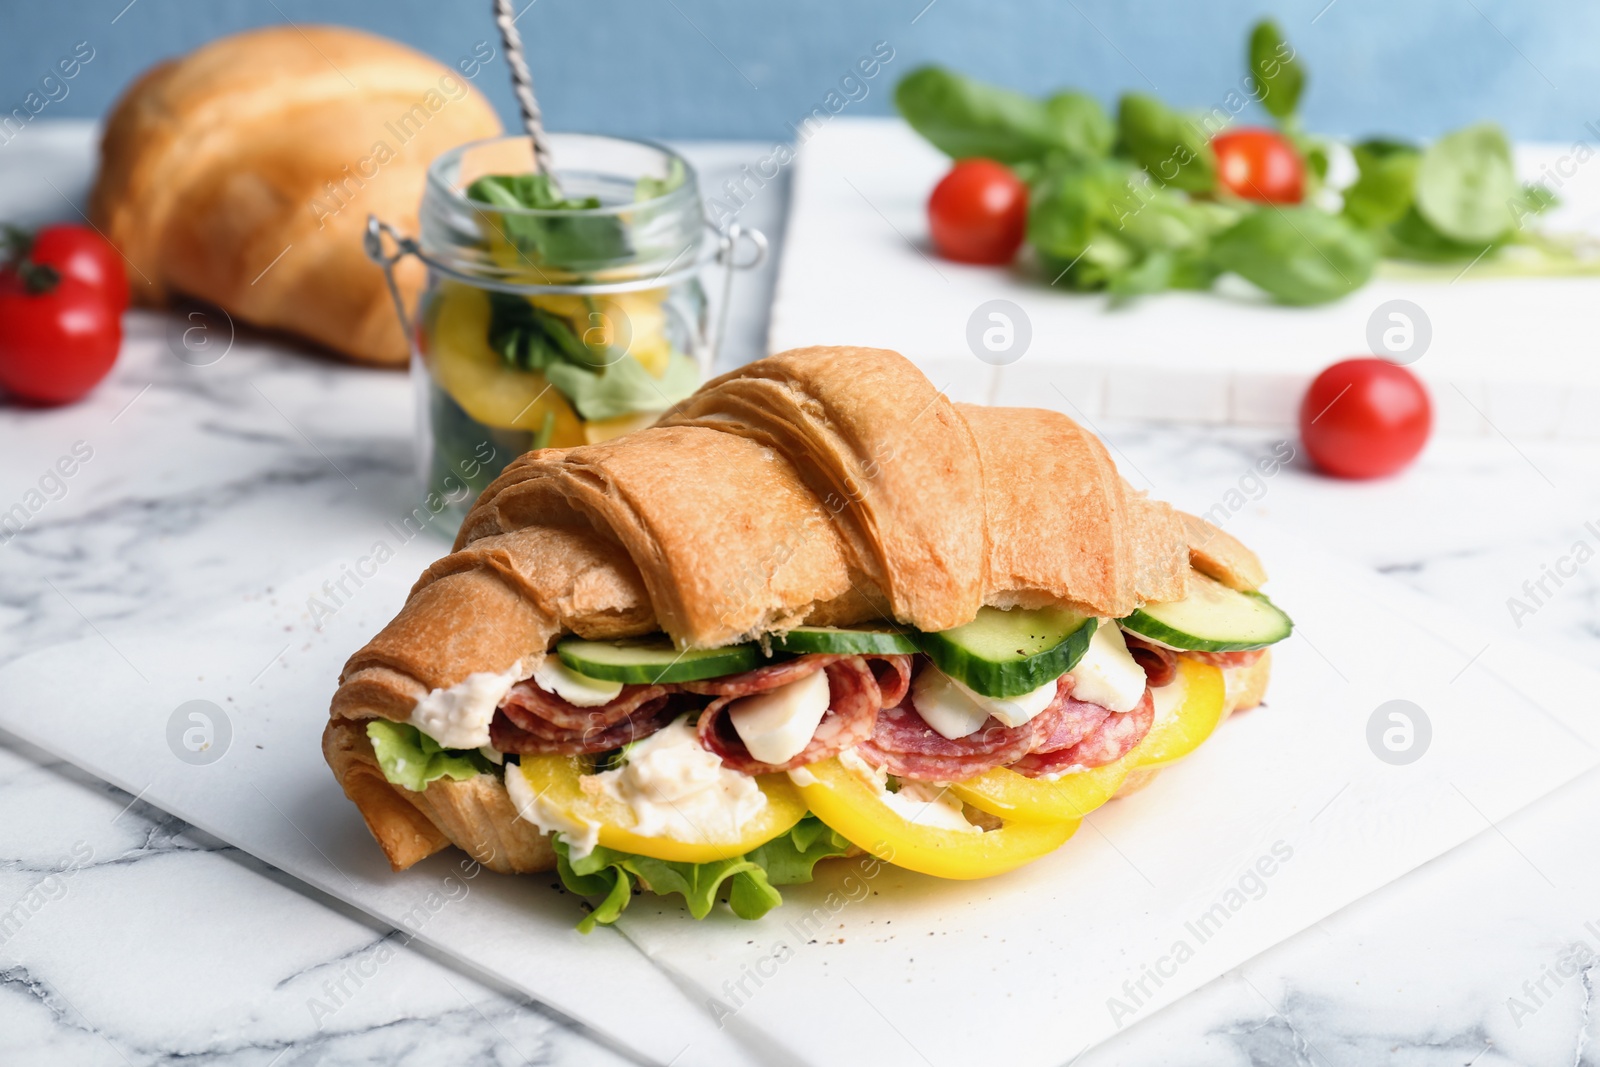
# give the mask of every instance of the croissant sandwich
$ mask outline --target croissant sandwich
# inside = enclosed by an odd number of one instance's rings
[[[397,871],[451,844],[498,872],[558,871],[569,890],[592,901],[580,928],[614,920],[637,889],[682,894],[696,918],[722,900],[749,919],[780,903],[777,886],[810,880],[819,860],[861,852],[927,875],[968,880],[1003,873],[1056,849],[1088,812],[1196,748],[1230,712],[1260,703],[1269,673],[1267,646],[1289,635],[1291,621],[1257,590],[1266,577],[1254,554],[1227,533],[1132,490],[1095,437],[1057,412],[951,404],[911,363],[892,351],[814,347],[778,354],[711,381],[648,428],[601,444],[530,452],[512,463],[474,504],[450,553],[425,571],[398,616],[346,663],[324,736],[325,758]]]

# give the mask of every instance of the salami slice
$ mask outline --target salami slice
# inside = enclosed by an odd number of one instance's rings
[[[1147,641],[1139,636],[1125,631],[1124,637],[1129,653],[1146,672],[1148,687],[1159,688],[1170,683],[1177,674],[1177,653],[1172,650]]]
[[[900,704],[908,692],[911,679],[913,657],[908,654],[884,654],[863,656],[880,689],[880,707],[887,708]]]
[[[504,706],[497,711],[490,724],[491,745],[499,752],[522,754],[551,754],[576,755],[604,752],[650,736],[693,707],[697,699],[686,694],[662,692],[634,708],[629,717],[610,725],[576,729],[558,727],[519,708]]]
[[[580,731],[611,726],[628,718],[641,706],[673,690],[674,686],[635,684],[624,685],[618,695],[607,703],[596,706],[577,706],[557,695],[540,688],[530,679],[514,685],[503,702],[503,707],[516,709],[559,728]],[[521,724],[522,718],[513,714],[513,721]],[[535,729],[525,725],[523,729]]]
[[[1064,693],[1059,695],[1058,700],[1035,720],[1038,724],[1035,744],[1032,751],[1036,753],[1057,751],[1077,745],[1092,733],[1112,712],[1100,705],[1073,699]]]
[[[869,738],[879,715],[880,693],[872,671],[861,656],[817,654],[749,672],[727,692],[712,700],[700,714],[697,729],[702,746],[719,756],[726,767],[752,775],[779,772],[826,759]],[[827,673],[831,702],[806,749],[781,766],[754,760],[738,735],[724,709],[735,699],[797,680],[820,669]],[[755,679],[747,677],[773,671],[759,679],[764,684],[752,689]],[[795,665],[810,661],[803,670]],[[707,683],[684,683],[686,687]]]
[[[936,781],[959,781],[978,776],[998,766],[1010,764],[1030,751],[1040,739],[1068,726],[1060,721],[1063,710],[1069,702],[1070,677],[1059,680],[1056,698],[1044,711],[1020,726],[1008,727],[991,716],[977,732],[952,741],[933,730],[917,711],[912,696],[880,712],[872,737],[856,747],[862,758],[898,777]]]
[[[1010,765],[1011,769],[1029,777],[1062,772],[1074,767],[1093,768],[1113,762],[1134,748],[1150,730],[1154,719],[1153,697],[1148,686],[1138,705],[1126,713],[1107,713],[1082,740],[1068,747],[1030,753]]]
[[[836,654],[809,654],[735,674],[695,681],[677,683],[682,690],[712,696],[735,697],[751,695],[794,682],[836,661],[858,657]]]

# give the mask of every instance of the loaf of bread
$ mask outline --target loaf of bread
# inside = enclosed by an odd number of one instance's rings
[[[413,233],[428,166],[437,155],[459,144],[494,136],[502,129],[491,106],[461,72],[386,39],[344,28],[277,26],[229,36],[145,72],[125,93],[107,120],[90,211],[93,221],[128,259],[136,300],[155,306],[178,294],[217,305],[239,322],[298,336],[355,361],[403,365],[409,353],[380,269],[364,256],[363,233],[369,213]],[[413,304],[424,280],[420,263],[399,264],[402,297]]]

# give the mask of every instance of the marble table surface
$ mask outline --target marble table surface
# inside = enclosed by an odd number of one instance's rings
[[[620,1063],[603,1042],[397,938],[394,931],[30,746],[0,734],[0,1064]],[[345,367],[240,330],[225,358],[201,369],[173,358],[163,316],[134,312],[123,361],[90,401],[59,412],[0,407],[0,512],[22,498],[54,461],[82,441],[94,454],[17,536],[0,546],[0,661],[112,625],[170,626],[322,563],[411,505],[410,390],[404,375]],[[1600,934],[1600,772],[1572,783],[1456,850],[1254,959],[1077,1059],[1081,1067],[1119,1065],[1600,1064],[1600,1037],[1592,1021]],[[1335,483],[1313,474],[1299,457],[1268,479],[1252,476],[1254,461],[1294,437],[1286,431],[1106,423],[1098,427],[1133,482],[1192,510],[1250,508],[1434,597],[1506,639],[1532,640],[1600,668],[1600,515],[1600,446],[1518,441],[1501,435],[1436,441],[1403,476],[1369,484]],[[87,129],[41,124],[0,155],[0,213],[31,218],[72,215],[88,175]],[[760,353],[771,266],[738,281],[736,319],[722,360],[730,365]],[[771,146],[702,144],[693,150],[712,187]],[[745,206],[741,218],[781,239],[786,184],[775,180]],[[357,968],[371,973],[335,1015],[314,1014],[311,1003]],[[1554,569],[1568,571],[1532,604],[1524,587]],[[63,705],[38,714],[70,714],[71,679],[62,679]],[[1512,614],[1514,596],[1534,609]]]

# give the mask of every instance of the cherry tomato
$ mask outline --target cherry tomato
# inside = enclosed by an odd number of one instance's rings
[[[122,258],[112,245],[91,228],[65,224],[58,224],[43,228],[35,234],[27,248],[26,257],[31,262],[52,267],[62,276],[76,278],[102,293],[118,315],[129,306],[129,282]]]
[[[1027,219],[1028,191],[1024,183],[1006,166],[988,159],[959,160],[932,192],[927,207],[933,244],[942,257],[959,262],[994,265],[1010,263],[1024,240]]]
[[[1316,376],[1301,405],[1299,422],[1302,440],[1314,463],[1325,472],[1344,478],[1361,479],[1386,476],[1409,464],[1423,448],[1431,428],[1431,401],[1421,382],[1407,369],[1378,358],[1358,358],[1335,363]]]
[[[1305,167],[1299,155],[1284,137],[1272,130],[1257,128],[1245,128],[1218,134],[1211,143],[1216,155],[1220,180],[1228,191],[1241,198],[1268,203],[1288,204],[1301,202],[1304,191]]]
[[[67,403],[84,396],[107,375],[116,358],[121,340],[120,315],[103,294],[77,277],[64,277],[47,267],[27,263],[0,270],[0,386],[20,399],[47,404]]]

